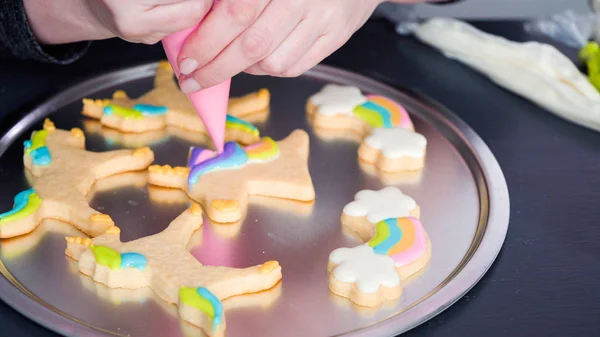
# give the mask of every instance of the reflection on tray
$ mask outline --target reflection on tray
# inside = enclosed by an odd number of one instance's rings
[[[375,307],[366,307],[360,306],[354,303],[347,298],[342,297],[337,295],[330,291],[329,293],[329,297],[332,302],[339,307],[345,308],[349,308],[364,317],[371,317],[378,313],[383,309],[392,309],[397,306],[400,301],[402,297],[391,300],[386,301]]]
[[[260,206],[273,209],[281,210],[285,212],[293,214],[299,216],[306,217],[311,215],[314,205],[314,200],[309,202],[305,202],[287,199],[270,197],[261,196],[255,195],[251,195],[249,199],[249,204],[253,206]]]
[[[314,206],[314,202],[303,202],[292,200],[251,195],[249,198],[249,202],[253,207],[260,206],[279,210],[299,216],[306,217],[311,215]],[[186,193],[179,189],[168,188],[149,185],[148,189],[150,200],[157,203],[164,204],[187,204],[191,202]],[[245,214],[243,218],[237,222],[229,223],[217,223],[205,217],[205,223],[210,225],[213,231],[218,235],[224,238],[233,238],[238,235],[245,220]]]
[[[361,143],[363,136],[354,132],[346,130],[325,129],[316,127],[313,127],[313,131],[316,136],[325,141],[349,141],[357,143]]]
[[[377,178],[385,185],[412,184],[417,184],[421,181],[423,170],[413,171],[408,171],[391,173],[382,171],[378,169],[373,165],[358,159],[359,166],[364,173],[371,177]]]
[[[125,188],[136,187],[141,188],[147,185],[148,177],[147,171],[141,171],[137,172],[129,172],[115,175],[104,178],[99,180],[93,185],[91,190],[89,194],[87,195],[88,199],[91,199],[95,193],[100,193],[110,191],[114,192],[120,189]]]
[[[245,214],[242,219],[236,222],[230,223],[218,223],[214,222],[206,217],[205,218],[205,223],[208,223],[211,227],[212,231],[218,235],[223,238],[231,239],[236,237],[240,233],[242,225],[246,217]]]
[[[173,204],[189,204],[191,201],[183,190],[156,186],[154,185],[148,185],[148,191],[150,200],[155,203],[172,205]]]
[[[85,237],[85,235],[70,224],[52,219],[44,219],[41,223],[33,232],[13,238],[0,240],[0,245],[2,253],[2,259],[6,261],[16,258],[27,252],[31,249],[38,245],[41,240],[49,233],[56,233],[62,236],[80,236]]]

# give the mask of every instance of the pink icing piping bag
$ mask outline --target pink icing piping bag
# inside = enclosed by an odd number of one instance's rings
[[[189,94],[188,97],[205,126],[216,148],[219,153],[223,151],[226,118],[230,89],[231,79],[220,84]],[[198,28],[199,24],[182,31],[166,36],[162,41],[163,46],[168,59],[178,78],[180,74],[177,59],[184,43],[188,36]],[[218,3],[218,0],[213,3]]]

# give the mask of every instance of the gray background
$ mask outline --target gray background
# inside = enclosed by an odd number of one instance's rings
[[[588,0],[463,0],[455,4],[442,5],[420,4],[414,5],[415,12],[419,17],[424,18],[439,16],[447,16],[465,19],[508,19],[527,18],[552,15],[553,14],[563,12],[570,9],[576,12],[585,13],[590,11],[588,4]],[[381,9],[385,9],[387,12],[397,10],[404,10],[413,5],[398,5],[405,8],[390,9],[397,5],[389,4],[384,4]]]

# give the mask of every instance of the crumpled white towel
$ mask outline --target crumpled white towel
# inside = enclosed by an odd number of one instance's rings
[[[433,18],[420,25],[415,32],[415,36],[423,42],[440,50],[448,57],[456,59],[466,64],[484,74],[497,84],[533,102],[555,114],[573,122],[600,131],[600,94],[570,60],[553,46],[536,42],[517,43],[498,36],[485,33],[464,22],[452,19]]]

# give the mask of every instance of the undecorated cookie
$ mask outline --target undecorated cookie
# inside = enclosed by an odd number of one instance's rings
[[[188,242],[195,231],[201,227],[203,222],[201,207],[194,203],[191,208],[185,211],[160,233],[129,242],[121,242],[119,228],[114,226],[95,238],[67,237],[66,255],[77,261],[80,272],[111,288],[140,289],[148,286],[161,298],[168,303],[177,305],[179,315],[182,319],[199,327],[209,336],[224,336],[225,320],[222,300],[234,296],[258,292],[274,287],[282,278],[281,267],[277,261],[268,261],[260,265],[242,269],[217,266],[204,266],[187,249]]]
[[[352,248],[338,248],[330,254],[328,266],[330,290],[337,295],[348,298],[358,305],[371,307],[376,306],[385,301],[395,299],[402,295],[402,282],[418,272],[427,264],[431,256],[431,243],[419,219],[419,208],[415,201],[396,188],[390,187],[377,191],[365,190],[356,194],[355,200],[344,207],[341,224],[368,243]]]
[[[330,134],[334,137],[348,138],[348,132],[362,141],[359,151],[359,159],[374,166],[378,169],[387,172],[413,171],[422,169],[424,165],[427,141],[425,137],[415,132],[413,124],[407,111],[398,103],[388,98],[377,95],[363,95],[359,88],[351,86],[343,86],[330,84],[325,86],[322,90],[309,98],[306,107],[308,117],[314,127],[322,134]]]
[[[90,207],[86,198],[96,180],[113,175],[126,172],[144,170],[152,163],[155,154],[147,147],[134,150],[121,150],[98,153],[85,151],[85,136],[81,129],[75,128],[69,131],[56,129],[53,123],[47,119],[44,124],[44,129],[33,132],[31,139],[25,142],[24,166],[30,171],[33,181],[33,187],[16,195],[12,211],[0,214],[0,238],[8,238],[28,233],[34,230],[42,220],[49,218],[67,222],[83,232],[91,236],[99,235],[114,224],[110,216],[98,212]]]
[[[176,167],[152,165],[149,169],[149,183],[158,186],[182,189],[194,200],[200,203],[214,222],[227,223],[239,221],[246,212],[249,195],[258,195],[303,201],[312,201],[316,196],[308,168],[309,140],[307,133],[301,130],[296,130],[285,139],[278,142],[266,137],[259,142],[244,148],[234,142],[227,142],[222,153],[217,155],[211,150],[200,148],[191,148],[188,167]]]
[[[136,99],[129,98],[125,92],[121,90],[114,93],[112,99],[84,99],[82,114],[89,117],[100,120],[102,125],[124,132],[132,132],[137,133],[155,130],[161,130],[169,126],[174,126],[190,131],[206,133],[206,129],[186,95],[180,91],[174,79],[172,68],[167,61],[163,61],[158,64],[154,84],[156,88]],[[226,139],[238,141],[245,144],[250,144],[259,140],[259,133],[255,126],[240,118],[259,113],[264,115],[268,111],[270,102],[270,92],[266,89],[262,89],[254,93],[230,100],[226,125]]]

